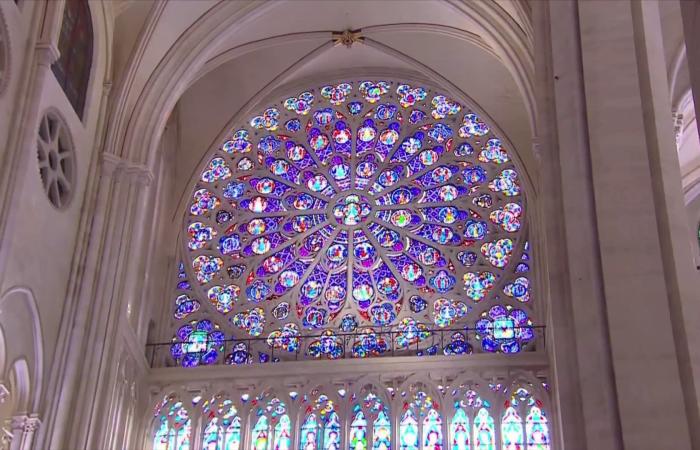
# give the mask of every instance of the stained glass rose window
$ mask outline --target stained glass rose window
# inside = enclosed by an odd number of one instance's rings
[[[438,329],[472,328],[495,305],[513,304],[523,314],[522,323],[529,323],[531,295],[529,250],[525,235],[526,211],[524,189],[510,149],[478,113],[445,94],[417,85],[388,80],[355,80],[315,87],[260,109],[249,121],[236,128],[206,163],[193,189],[184,224],[186,268],[193,281],[191,290],[180,292],[179,318],[211,311],[210,317],[230,338],[266,337],[270,346],[297,351],[296,335],[324,333],[308,350],[315,356],[337,357],[342,351],[334,337],[337,333],[363,333],[350,344],[366,342],[370,349],[349,347],[344,351],[352,356],[382,353],[384,348],[419,345]],[[449,333],[441,354],[464,354],[470,348],[462,338]],[[380,331],[395,330],[394,336],[371,334]],[[511,343],[509,352],[528,342]]]

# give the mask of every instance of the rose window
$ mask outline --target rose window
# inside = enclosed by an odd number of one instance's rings
[[[532,336],[516,328],[508,338],[497,336],[499,321],[517,319],[517,325],[532,324],[529,248],[525,237],[525,205],[522,183],[507,147],[484,120],[465,105],[426,87],[393,81],[363,80],[321,86],[279,101],[234,130],[205,166],[193,190],[185,227],[186,271],[196,283],[178,293],[182,305],[177,316],[183,323],[204,315],[220,327],[228,339],[266,338],[270,348],[299,350],[299,335],[316,335],[302,351],[320,357],[373,356],[394,348],[418,346],[426,350],[436,330],[448,330],[440,354],[459,354],[478,346],[480,351],[518,351],[532,341]],[[468,343],[476,324],[485,317],[493,324],[480,326],[480,344]],[[355,336],[342,347],[335,338],[343,333]],[[495,305],[508,312],[503,318],[489,315]],[[375,334],[394,330],[394,335]]]

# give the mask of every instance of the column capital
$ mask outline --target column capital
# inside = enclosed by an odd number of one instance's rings
[[[41,420],[36,416],[29,416],[25,421],[24,427],[24,431],[27,433],[32,433],[37,431],[41,424]]]
[[[35,48],[39,65],[49,67],[60,57],[60,53],[58,49],[55,44],[48,42],[38,42]]]
[[[102,163],[103,165],[103,172],[106,176],[111,177],[118,181],[124,181],[137,184],[141,186],[146,186],[151,184],[154,178],[152,171],[147,166],[134,163],[110,153],[103,153]]]

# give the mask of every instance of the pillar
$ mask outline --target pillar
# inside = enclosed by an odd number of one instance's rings
[[[41,422],[36,415],[32,414],[33,415],[22,415],[16,416],[11,419],[10,426],[11,439],[9,441],[9,450],[32,450],[33,446],[34,436],[39,427]]]
[[[696,118],[700,118],[700,5],[697,1],[679,0],[681,7],[681,14],[683,21],[683,27],[686,50],[687,63],[689,71],[692,93],[695,106]],[[700,133],[700,126],[697,131]]]
[[[560,438],[565,449],[699,449],[697,386],[700,336],[694,326],[700,319],[692,260],[687,243],[678,163],[675,148],[658,3],[620,0],[612,2],[558,1],[536,6],[548,29],[539,40],[541,90],[539,95],[547,156],[544,185],[545,194],[550,280],[554,280],[552,302],[554,368],[562,431]],[[573,334],[573,342],[567,342],[566,332]],[[576,355],[571,362],[568,351]]]

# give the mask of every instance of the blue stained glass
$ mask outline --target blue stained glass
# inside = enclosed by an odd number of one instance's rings
[[[349,102],[347,106],[349,112],[353,115],[358,115],[361,111],[363,107],[363,106],[362,102]]]
[[[526,419],[526,436],[527,450],[550,450],[550,445],[549,428],[546,417],[542,409],[536,406],[532,406]]]
[[[469,420],[464,410],[460,407],[457,407],[451,423],[450,430],[452,442],[451,443],[451,450],[469,450],[470,446],[470,441],[469,434],[470,436]]]
[[[523,426],[522,421],[516,410],[512,407],[508,407],[505,411],[501,420],[501,439],[503,444],[502,449],[505,450],[522,450],[524,446]]]
[[[423,422],[423,445],[422,450],[442,450],[443,446],[442,420],[439,413],[434,409],[430,409]]]
[[[291,422],[288,415],[284,414],[285,415],[280,416],[279,422],[275,425],[275,429],[274,450],[291,450]]]
[[[350,427],[349,450],[367,450],[367,423],[364,414],[361,410],[354,413]],[[359,409],[358,405],[355,409]]]
[[[269,450],[271,445],[270,436],[270,429],[267,417],[262,415],[258,420],[255,426],[252,431],[252,435],[251,450]]]
[[[373,425],[373,450],[391,450],[391,425],[388,414],[384,409],[378,413]]]
[[[328,414],[324,427],[323,444],[323,450],[340,450],[341,446],[341,431],[338,414],[333,411]]]
[[[318,431],[318,425],[315,414],[309,414],[304,421],[300,430],[300,450],[317,450],[319,438]]]
[[[400,428],[399,439],[399,450],[418,450],[418,423],[413,411],[409,409],[405,411],[401,419],[399,427]]]
[[[474,419],[473,431],[474,439],[474,450],[496,450],[495,435],[495,424],[493,419],[486,408],[481,408]]]

